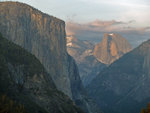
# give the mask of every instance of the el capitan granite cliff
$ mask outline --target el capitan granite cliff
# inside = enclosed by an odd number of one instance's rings
[[[38,58],[52,78],[58,90],[62,91],[63,92],[67,95],[79,106],[87,112],[92,112],[93,107],[91,107],[90,102],[87,102],[87,98],[78,72],[78,69],[75,62],[71,56],[69,56],[66,50],[66,41],[65,36],[66,38],[65,29],[65,22],[61,20],[43,13],[38,10],[27,5],[22,3],[14,2],[0,2],[0,31],[7,39],[24,48],[28,51],[33,54]]]

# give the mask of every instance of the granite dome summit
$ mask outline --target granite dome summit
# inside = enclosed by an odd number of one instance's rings
[[[132,48],[128,41],[120,35],[119,34],[111,33],[110,34],[106,33],[105,33],[103,38],[101,42],[96,45],[94,49],[94,56],[101,62],[105,64],[110,64],[114,62],[114,61],[118,59],[124,54],[132,50],[130,49]]]

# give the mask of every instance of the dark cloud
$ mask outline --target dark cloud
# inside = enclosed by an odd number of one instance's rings
[[[132,24],[130,23],[135,23],[137,21],[133,20],[131,20],[127,23]]]

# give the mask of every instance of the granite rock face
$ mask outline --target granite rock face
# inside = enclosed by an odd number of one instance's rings
[[[28,51],[35,55],[38,58],[52,78],[57,88],[58,89],[63,92],[67,95],[74,101],[76,102],[76,100],[80,101],[80,105],[78,106],[84,106],[85,111],[89,111],[86,104],[84,100],[84,93],[83,88],[78,71],[78,69],[73,58],[68,55],[66,48],[65,22],[61,20],[43,13],[32,7],[25,4],[20,3],[16,2],[0,2],[0,31],[7,39],[24,48]]]
[[[113,34],[115,33],[109,34],[105,33],[103,39],[100,43],[95,46],[94,51],[94,56],[101,62],[105,64],[110,64],[114,62],[114,61],[118,59],[124,54],[130,51],[131,51],[131,46],[127,40],[120,35],[118,34]]]
[[[53,82],[52,78],[50,76],[46,71],[43,66],[37,58],[19,46],[16,45],[4,38],[3,38],[1,34],[0,35],[0,86],[0,95],[6,95],[14,101],[23,104],[27,113],[84,113],[79,108],[75,106],[75,105],[69,98],[69,97],[64,94],[56,89],[56,87]],[[10,103],[6,103],[4,104],[8,104]]]
[[[71,35],[69,36],[67,36],[67,50],[70,55],[74,58],[77,63],[79,70],[80,76],[84,86],[87,86],[104,67],[106,67],[106,65],[98,61],[95,57],[94,55],[93,57],[94,44],[91,43],[87,41],[83,41],[76,38],[75,36]]]
[[[91,97],[93,97],[106,113],[135,113],[140,112],[141,108],[143,108],[150,100],[150,72],[150,40],[148,40],[132,51],[126,54],[118,60],[116,61],[107,68],[100,73],[91,83],[87,88]]]
[[[60,20],[42,13],[35,9],[27,5],[19,3],[11,2],[3,2],[1,3],[0,4],[0,30],[4,36],[18,45],[19,45],[26,49],[30,52],[34,54],[42,63],[46,69],[49,73],[53,73],[51,75],[58,89],[63,90],[63,93],[64,92],[71,97],[72,97],[70,85],[68,77],[66,73],[65,68],[67,69],[66,65],[62,65],[67,63],[67,55],[65,47],[65,24],[64,22]],[[56,84],[60,81],[61,76],[64,76],[64,80],[63,78],[60,83],[60,85]],[[59,72],[55,69],[59,67]],[[65,90],[63,86],[67,88]],[[62,82],[63,85],[61,85]]]

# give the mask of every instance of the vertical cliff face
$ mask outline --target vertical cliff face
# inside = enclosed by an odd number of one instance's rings
[[[118,59],[124,54],[130,51],[131,50],[131,46],[127,40],[121,36],[117,34],[111,33],[113,34],[104,34],[104,38],[103,38],[102,42],[101,42],[95,46],[94,51],[94,56],[101,62],[105,64],[110,64],[114,62],[114,61]]]
[[[51,76],[57,88],[63,92],[75,101],[76,100],[83,100],[82,90],[83,90],[82,84],[79,76],[77,67],[74,60],[67,54],[66,50],[65,29],[65,24],[63,21],[56,18],[43,13],[27,5],[21,3],[13,2],[0,2],[0,32],[6,37],[10,40],[17,44],[21,46],[36,56],[44,66],[47,71]]]
[[[46,69],[51,75],[58,89],[62,90],[65,93],[71,97],[72,97],[70,82],[69,77],[68,78],[69,73],[67,65],[67,55],[65,43],[65,24],[64,22],[60,20],[42,13],[35,9],[28,6],[24,4],[19,3],[7,2],[3,2],[5,3],[0,3],[0,30],[3,34],[5,36],[10,40],[26,49],[30,52],[34,54],[42,63]]]

